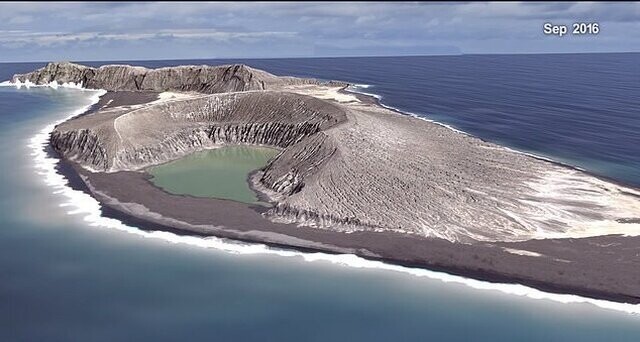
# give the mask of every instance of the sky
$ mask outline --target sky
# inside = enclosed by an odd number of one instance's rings
[[[195,3],[36,3],[0,3],[0,62],[71,60],[75,61],[173,59],[314,57],[530,53],[640,52],[640,2],[618,3],[563,2],[523,3],[460,2],[412,3]],[[575,22],[598,22],[600,34],[579,36],[568,34],[562,37],[543,34],[543,24],[570,25]]]

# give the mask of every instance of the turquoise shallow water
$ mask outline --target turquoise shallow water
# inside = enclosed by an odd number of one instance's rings
[[[362,341],[428,340],[465,341],[471,340],[506,341],[640,341],[640,317],[597,308],[589,304],[563,304],[546,300],[535,300],[493,291],[474,290],[466,286],[390,271],[349,267],[322,261],[307,262],[299,256],[288,257],[251,252],[250,248],[227,252],[212,248],[207,249],[183,243],[177,244],[168,236],[153,239],[93,225],[72,206],[63,206],[67,200],[60,194],[54,194],[34,167],[28,140],[44,126],[87,104],[88,94],[71,90],[0,88],[0,194],[0,337],[0,341],[103,341],[124,340],[155,341],[195,340]]]
[[[250,173],[266,165],[269,160],[278,154],[278,150],[264,147],[250,146],[225,146],[217,149],[197,152],[172,162],[149,168],[148,172],[152,175],[151,181],[157,186],[170,193],[200,197],[207,197],[230,200],[251,204],[257,203],[258,199],[254,191],[250,189],[247,180]]]

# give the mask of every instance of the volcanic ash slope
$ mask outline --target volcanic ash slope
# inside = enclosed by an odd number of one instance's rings
[[[114,172],[139,169],[178,158],[192,152],[225,144],[255,144],[277,147],[282,151],[265,169],[253,178],[255,185],[271,197],[276,205],[265,215],[275,222],[294,222],[306,226],[350,232],[361,230],[393,232],[445,239],[458,242],[489,241],[520,241],[534,238],[577,237],[640,233],[640,198],[638,192],[597,179],[582,172],[515,152],[451,130],[433,123],[403,115],[340,92],[340,85],[311,80],[279,77],[244,66],[200,67],[192,66],[151,70],[125,66],[107,66],[96,69],[65,63],[49,66],[31,73],[14,77],[15,81],[36,83],[59,82],[81,82],[87,86],[111,90],[192,91],[188,96],[144,105],[107,108],[69,121],[57,127],[51,137],[52,146],[66,157],[95,172]]]

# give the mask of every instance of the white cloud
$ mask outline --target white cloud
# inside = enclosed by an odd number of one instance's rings
[[[296,32],[232,32],[220,31],[212,29],[165,29],[160,30],[141,32],[117,33],[91,32],[70,33],[54,32],[33,32],[22,30],[12,30],[0,31],[0,43],[19,44],[34,44],[42,46],[49,46],[73,42],[98,41],[102,40],[125,41],[132,41],[154,39],[203,39],[215,41],[227,41],[247,39],[252,39],[256,40],[272,38],[285,39],[295,38]]]
[[[193,3],[140,2],[136,3],[79,3],[57,2],[53,3],[0,3],[0,58],[17,48],[30,48],[46,57],[49,52],[59,55],[69,54],[69,60],[97,45],[109,47],[107,58],[127,58],[136,49],[154,49],[158,58],[166,58],[157,51],[175,54],[176,45],[206,54],[215,48],[215,55],[245,57],[314,55],[309,46],[326,45],[344,49],[360,49],[367,53],[378,50],[387,55],[397,51],[394,47],[401,46],[411,53],[426,51],[419,47],[445,44],[465,53],[482,53],[498,51],[517,53],[535,48],[542,52],[578,52],[595,51],[606,44],[611,51],[640,50],[640,3],[547,2],[543,3],[510,2],[506,3],[399,3],[383,2],[361,3]],[[546,39],[541,35],[541,26],[546,19],[569,24],[578,19],[600,21],[603,29],[598,37],[567,38],[562,41]],[[220,44],[201,44],[211,42]]]

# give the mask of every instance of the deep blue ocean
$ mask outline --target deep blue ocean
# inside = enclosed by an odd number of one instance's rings
[[[259,253],[238,254],[214,248],[201,248],[94,226],[82,213],[74,213],[48,185],[34,165],[30,141],[42,128],[91,103],[89,93],[66,89],[0,87],[0,270],[0,341],[173,341],[177,340],[272,341],[425,341],[640,341],[640,317],[584,304],[564,304],[545,299],[534,299],[391,271],[350,267],[323,261],[308,262],[300,258]],[[155,67],[183,64],[223,64],[240,62],[278,74],[342,80],[371,86],[362,90],[382,96],[383,104],[445,123],[484,139],[558,160],[624,183],[640,186],[640,54],[582,54],[578,55],[521,55],[241,60],[150,61],[117,62]],[[0,64],[0,81],[18,73],[41,67],[44,63]]]

